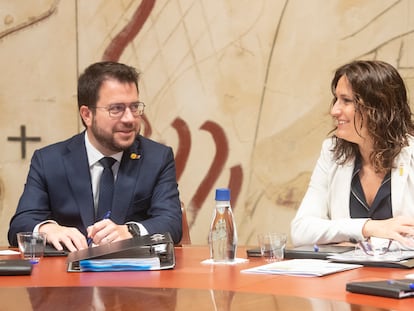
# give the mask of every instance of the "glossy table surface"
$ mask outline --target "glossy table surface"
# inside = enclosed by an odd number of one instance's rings
[[[260,258],[250,258],[248,262],[234,265],[212,265],[200,263],[210,255],[206,246],[184,246],[175,248],[176,258],[176,266],[173,270],[128,272],[96,272],[70,273],[66,272],[66,257],[45,257],[34,267],[31,276],[0,276],[0,310],[34,310],[46,310],[50,309],[69,310],[100,309],[95,305],[106,306],[106,310],[145,310],[151,307],[155,310],[188,310],[197,306],[196,310],[251,310],[255,308],[262,310],[414,310],[414,298],[396,299],[350,293],[345,290],[346,282],[354,281],[403,278],[414,271],[403,269],[366,267],[321,277],[299,277],[275,275],[256,275],[241,273],[240,270],[264,264],[264,260]],[[246,259],[246,248],[239,247],[237,257]],[[146,307],[137,308],[138,304]]]

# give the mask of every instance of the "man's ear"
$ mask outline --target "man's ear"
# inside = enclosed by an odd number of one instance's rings
[[[92,123],[92,112],[87,106],[83,105],[82,105],[79,110],[80,115],[83,121],[86,125],[88,128]]]

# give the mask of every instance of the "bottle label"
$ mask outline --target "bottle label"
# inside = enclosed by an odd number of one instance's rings
[[[212,235],[212,239],[215,240],[219,240],[224,239],[224,241],[227,237],[226,227],[226,223],[224,219],[222,218],[220,218],[215,224],[213,228]]]
[[[216,206],[216,212],[211,226],[210,237],[209,237],[211,257],[214,261],[221,261],[234,260],[237,242],[237,235],[235,227],[233,218],[229,204],[221,206]]]

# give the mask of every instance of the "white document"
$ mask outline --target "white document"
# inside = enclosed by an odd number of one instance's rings
[[[103,259],[92,259],[82,260],[79,262],[81,271],[139,271],[156,270],[160,270],[160,259],[157,257],[153,257],[149,258],[125,258]]]
[[[336,263],[325,260],[319,259],[294,259],[290,260],[275,262],[260,266],[243,270],[240,272],[244,273],[265,274],[275,274],[286,275],[299,276],[314,277],[321,276],[353,269],[362,267],[362,265],[356,264]]]
[[[20,254],[20,252],[12,250],[0,250],[0,255],[13,255]]]

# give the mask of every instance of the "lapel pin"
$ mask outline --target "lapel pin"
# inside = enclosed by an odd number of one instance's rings
[[[140,159],[141,155],[140,154],[132,153],[131,152],[130,157],[132,160],[139,159]]]

